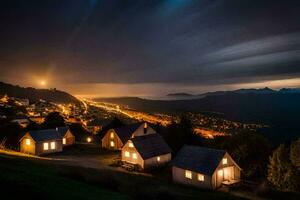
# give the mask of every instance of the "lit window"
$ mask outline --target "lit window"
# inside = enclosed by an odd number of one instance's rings
[[[185,177],[189,179],[192,179],[192,172],[188,170],[185,170]]]
[[[129,142],[129,147],[131,148],[135,147],[134,146],[132,142]]]
[[[27,146],[28,144],[28,147],[31,143],[30,139],[26,139],[25,142]]]
[[[87,141],[89,144],[92,140],[90,137],[87,137]]]
[[[114,147],[115,145],[114,141],[111,141],[110,144],[111,147]]]
[[[157,159],[158,163],[160,161],[160,157],[158,155]]]
[[[130,157],[130,153],[127,151],[125,151],[125,157]]]
[[[223,176],[223,170],[219,170],[218,173],[219,176]]]
[[[147,127],[147,123],[144,123],[144,128],[147,129],[148,125]]]
[[[62,138],[64,139],[62,141],[65,146],[66,143],[66,138]]]
[[[113,139],[114,137],[114,133],[112,131],[110,134],[110,138]]]
[[[223,165],[227,164],[227,158],[223,158],[222,161]]]
[[[204,181],[204,175],[202,174],[198,174],[198,181]]]
[[[44,143],[43,146],[44,150],[48,150],[49,148],[49,144],[48,143]]]
[[[52,148],[50,149],[55,149],[55,142],[51,142],[50,147]]]
[[[133,159],[137,159],[137,154],[135,153],[132,154]]]

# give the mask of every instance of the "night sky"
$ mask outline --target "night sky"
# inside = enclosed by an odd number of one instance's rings
[[[24,86],[43,87],[54,87],[65,90],[77,95],[126,96],[143,96],[162,95],[172,92],[186,92],[199,93],[207,91],[236,89],[243,87],[300,87],[300,0],[294,0],[34,0],[1,0],[0,15],[0,80]],[[41,81],[45,81],[45,86],[41,85]]]

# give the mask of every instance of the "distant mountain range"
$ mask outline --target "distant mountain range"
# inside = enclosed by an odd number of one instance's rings
[[[54,89],[37,89],[29,87],[27,88],[22,87],[0,82],[0,95],[3,95],[7,94],[7,95],[12,97],[28,99],[32,102],[38,101],[40,99],[57,103],[79,103],[78,99],[71,95],[65,92]]]
[[[230,91],[222,91],[210,92],[199,94],[193,95],[195,94],[183,93],[171,93],[166,96],[176,97],[180,100],[183,96],[184,99],[191,98],[189,99],[202,98],[208,96],[218,95],[231,94],[269,94],[282,93],[286,94],[291,93],[296,94],[300,94],[300,88],[283,88],[279,90],[273,90],[267,87],[266,88],[258,89],[241,89]]]
[[[179,100],[151,100],[134,97],[113,98],[97,99],[95,100],[110,102],[128,106],[133,109],[148,112],[165,112],[169,113],[176,112],[199,112],[212,114],[215,113],[219,113],[219,117],[225,118],[231,120],[249,123],[261,123],[269,125],[292,126],[299,123],[300,103],[300,89],[289,89],[285,88],[277,91],[269,88],[264,88],[262,89],[241,89],[233,91],[225,91],[211,92],[199,95],[197,95],[198,98]],[[181,95],[184,93],[179,93],[177,94],[170,94],[173,95]]]

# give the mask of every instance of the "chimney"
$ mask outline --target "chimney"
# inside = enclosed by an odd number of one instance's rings
[[[144,134],[148,133],[147,132],[147,128],[148,126],[146,122],[144,124]]]

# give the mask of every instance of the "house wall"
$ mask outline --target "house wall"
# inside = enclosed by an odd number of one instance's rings
[[[153,157],[146,160],[144,160],[144,168],[149,168],[157,166],[163,165],[167,163],[171,160],[171,153],[170,153],[163,155],[159,155],[160,159],[160,161],[157,161],[157,158],[158,156]]]
[[[63,146],[67,146],[75,144],[75,136],[69,131],[71,130],[68,130],[64,138],[66,138],[66,144]]]
[[[212,189],[212,176],[201,174],[204,175],[204,181],[199,181],[198,178],[198,173],[196,172],[192,172],[192,179],[189,179],[185,177],[185,169],[180,168],[173,166],[172,169],[172,177],[174,182],[180,184],[193,186],[201,188]]]
[[[101,144],[102,142],[102,148],[116,150],[121,150],[123,146],[123,144],[119,137],[118,136],[113,129],[110,129],[105,135],[102,139]],[[115,147],[111,147],[110,144],[111,141],[114,141],[115,145]],[[114,134],[114,138],[112,139],[110,136],[112,132]]]
[[[49,154],[57,152],[62,152],[63,148],[62,150],[63,144],[62,146],[62,141],[61,139],[59,140],[52,140],[40,142],[36,143],[35,148],[36,146],[36,155]],[[44,143],[48,143],[49,144],[49,148],[48,150],[44,150],[43,145]],[[56,149],[51,149],[51,145],[50,144],[51,142],[55,142],[56,143],[55,148]]]
[[[236,180],[240,180],[240,170],[239,168],[231,157],[228,153],[226,153],[223,158],[228,158],[227,159],[227,164],[223,164],[222,161],[223,159],[220,162],[213,175],[214,179],[214,183],[213,183],[215,188],[219,187],[221,186],[223,181],[224,181],[224,170],[221,176],[219,173],[218,174],[219,170],[223,170],[224,168],[233,166],[233,178]]]
[[[20,152],[31,154],[35,155],[35,143],[34,141],[30,136],[26,135],[21,139],[20,144]],[[30,145],[26,145],[26,139],[30,139]]]
[[[145,134],[144,131],[144,127],[145,123],[142,123],[144,124],[140,124],[142,125],[137,129],[136,130],[133,134],[133,136],[141,136],[151,134],[155,134],[156,132],[155,130],[148,125],[147,126],[147,130]]]

